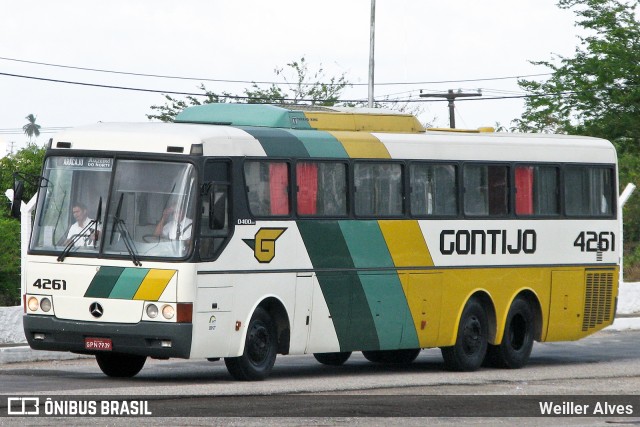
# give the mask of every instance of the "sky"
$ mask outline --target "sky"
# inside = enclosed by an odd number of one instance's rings
[[[198,93],[202,79],[225,80],[204,82],[209,91],[241,94],[251,83],[234,83],[229,81],[283,82],[283,77],[275,75],[274,70],[304,56],[312,72],[321,66],[328,77],[342,75],[354,85],[343,92],[341,99],[367,99],[370,16],[371,0],[325,0],[318,2],[295,0],[133,0],[60,0],[31,0],[27,6],[21,2],[4,2],[0,16],[0,155],[4,154],[13,141],[18,148],[28,140],[21,130],[28,114],[34,114],[44,133],[35,141],[43,145],[58,129],[98,122],[146,121],[152,105],[164,104],[163,91]],[[549,69],[529,63],[533,60],[549,60],[555,55],[572,56],[578,43],[574,13],[557,8],[555,0],[457,0],[453,1],[409,0],[376,0],[375,53],[375,98],[419,99],[419,93],[442,93],[450,89],[473,93],[482,88],[483,96],[471,101],[456,101],[456,126],[464,129],[499,124],[507,126],[524,111],[522,99],[486,100],[491,97],[523,94],[512,77],[546,73]],[[422,122],[447,128],[449,121],[446,101],[413,103]],[[43,79],[153,90],[158,93],[59,83]],[[176,79],[80,70],[71,67],[152,75],[186,77],[195,79]]]

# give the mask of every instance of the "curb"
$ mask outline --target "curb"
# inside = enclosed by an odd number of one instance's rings
[[[75,353],[66,352],[44,351],[31,349],[26,343],[19,343],[17,344],[4,344],[0,345],[0,365],[5,364],[25,362],[50,361],[59,360],[71,360],[91,357],[91,356],[75,354]]]

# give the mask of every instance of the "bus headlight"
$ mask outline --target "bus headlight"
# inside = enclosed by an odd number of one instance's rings
[[[30,311],[34,311],[34,312],[38,310],[39,304],[38,299],[35,297],[30,297],[28,300],[28,307]]]
[[[50,299],[45,297],[40,301],[40,307],[44,312],[48,312],[50,311],[52,306],[51,301]]]
[[[157,317],[158,315],[158,307],[154,304],[149,304],[148,306],[147,304],[146,310],[147,316],[152,319]]]
[[[165,319],[171,319],[174,317],[175,313],[175,309],[170,305],[164,305],[162,309],[162,314]]]

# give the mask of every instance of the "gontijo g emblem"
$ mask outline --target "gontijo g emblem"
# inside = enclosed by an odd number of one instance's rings
[[[275,241],[285,232],[287,228],[262,228],[255,234],[254,239],[242,239],[249,247],[253,249],[255,258],[261,263],[270,263],[275,256]]]

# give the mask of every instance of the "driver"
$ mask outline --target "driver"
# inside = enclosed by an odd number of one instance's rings
[[[93,220],[88,217],[86,205],[80,202],[77,202],[72,205],[72,213],[76,222],[70,226],[67,237],[66,244],[68,244],[73,240],[75,236],[81,235],[74,244],[74,246],[88,246],[93,244],[96,234],[96,227],[95,223],[89,228],[82,233],[85,228]]]
[[[164,210],[162,217],[156,226],[154,233],[154,237],[163,237],[172,240],[187,240],[191,239],[192,231],[192,220],[186,217],[186,211],[182,208],[177,208],[176,205],[171,205]]]

